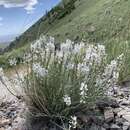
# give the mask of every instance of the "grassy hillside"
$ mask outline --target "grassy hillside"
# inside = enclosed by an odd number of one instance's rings
[[[129,34],[130,32],[130,7],[129,9],[130,1],[128,0],[108,0],[110,1],[102,0],[77,0],[75,3],[75,7],[76,7],[71,13],[60,19],[54,18],[54,16],[51,17],[53,18],[46,18],[44,17],[42,18],[28,30],[19,38],[14,42],[11,44],[17,44],[16,47],[22,46],[26,44],[30,41],[34,40],[42,33],[54,36],[59,40],[62,41],[66,39],[67,38],[69,38],[73,40],[79,38],[79,39],[83,38],[88,40],[91,41],[102,42],[117,38],[121,40],[129,40],[130,38]],[[52,21],[54,22],[49,22]]]
[[[123,51],[124,46],[127,45],[124,43],[129,43],[130,39],[130,2],[129,0],[74,0],[76,1],[73,9],[66,13],[66,12],[70,7],[66,6],[62,12],[59,11],[59,5],[50,11],[47,15],[42,18],[28,30],[21,36],[14,41],[6,50],[10,50],[15,49],[9,54],[8,52],[6,55],[7,57],[12,55],[16,55],[16,52],[19,53],[24,49],[20,49],[22,48],[26,48],[30,42],[38,38],[41,33],[48,35],[54,36],[56,38],[57,42],[62,41],[63,41],[67,38],[74,40],[79,40],[84,39],[85,41],[97,43],[102,43],[106,45],[108,52],[112,58]],[[61,15],[57,17],[56,16],[55,14]],[[130,60],[129,59],[128,57],[128,63]],[[129,65],[129,63],[126,64]]]

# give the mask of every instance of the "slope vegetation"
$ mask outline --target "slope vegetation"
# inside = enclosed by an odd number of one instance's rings
[[[49,12],[51,16],[49,17],[45,16],[42,18],[14,42],[12,42],[11,46],[14,47],[14,46],[19,47],[25,45],[29,42],[35,40],[42,33],[47,35],[47,34],[55,37],[58,41],[62,41],[66,39],[67,38],[69,38],[73,40],[82,39],[82,38],[93,42],[102,42],[114,39],[127,40],[129,40],[130,38],[129,34],[130,30],[130,7],[129,9],[130,1],[128,0],[107,0],[109,1],[103,0],[76,0],[75,5],[75,9],[68,14],[60,18],[55,17],[53,14],[53,10]],[[58,12],[57,10],[55,9],[57,13]],[[62,13],[64,12],[60,12],[58,13]]]
[[[68,38],[72,40],[77,41],[82,39],[90,43],[101,43],[105,44],[109,54],[110,54],[110,58],[112,58],[121,53],[125,50],[126,44],[126,42],[129,48],[130,32],[130,1],[128,0],[70,0],[71,2],[71,7],[69,2],[65,4],[65,6],[64,7],[61,3],[55,7],[30,28],[22,35],[13,42],[11,43],[9,47],[6,48],[6,51],[10,51],[11,52],[5,53],[6,57],[11,57],[9,56],[15,55],[20,56],[23,50],[25,50],[29,44],[31,42],[36,39],[42,34],[54,36],[56,38],[57,42],[63,41]],[[130,66],[130,60],[129,56],[127,62],[128,60],[127,66]]]

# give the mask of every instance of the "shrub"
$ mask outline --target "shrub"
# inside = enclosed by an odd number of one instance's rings
[[[69,40],[68,40],[60,45],[60,49],[56,50],[55,47],[55,43],[54,38],[50,37],[50,38],[44,37],[46,36],[41,36],[35,43],[31,45],[31,49],[30,53],[25,56],[25,58],[30,69],[30,74],[26,78],[25,92],[29,100],[29,104],[31,107],[31,111],[35,116],[39,115],[44,117],[48,117],[51,120],[56,121],[57,119],[61,119],[66,122],[70,120],[75,113],[95,104],[97,100],[109,94],[110,94],[110,89],[117,83],[119,75],[119,71],[121,64],[121,62],[123,55],[120,55],[116,60],[112,60],[109,65],[107,62],[107,56],[105,52],[105,47],[99,44],[95,45],[86,44],[82,42],[78,43],[75,43]]]
[[[77,112],[82,111],[90,106],[94,105],[97,100],[111,94],[113,86],[118,82],[119,72],[123,55],[121,55],[115,60],[113,60],[109,63],[107,63],[107,55],[105,52],[105,47],[99,44],[95,45],[91,45],[83,42],[77,43],[71,42],[73,41],[67,40],[64,44],[63,42],[57,50],[55,47],[55,43],[54,38],[50,37],[41,36],[34,44],[31,44],[30,52],[24,55],[24,62],[28,69],[28,73],[25,79],[24,84],[25,96],[26,94],[25,100],[27,103],[32,121],[36,118],[41,119],[46,119],[50,123],[54,123],[60,125],[62,128],[64,123],[67,124],[66,128],[69,128],[69,124],[75,128],[77,124],[75,115]]]

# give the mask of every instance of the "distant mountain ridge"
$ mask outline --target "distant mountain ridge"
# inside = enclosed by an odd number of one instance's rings
[[[2,42],[7,43],[14,41],[17,36],[20,36],[17,34],[14,34],[10,35],[4,35],[0,36],[0,43],[4,43]]]

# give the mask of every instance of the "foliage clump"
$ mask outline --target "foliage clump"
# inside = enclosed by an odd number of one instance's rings
[[[71,127],[76,127],[76,112],[82,111],[90,106],[93,106],[97,100],[109,95],[112,94],[114,85],[116,85],[119,77],[119,73],[122,63],[123,54],[108,63],[107,60],[107,55],[104,46],[99,44],[94,45],[82,42],[76,43],[66,39],[66,42],[57,45],[53,37],[46,37],[42,35],[38,40],[31,44],[30,51],[25,54],[23,64],[25,64],[27,68],[27,74],[24,79],[22,78],[19,82],[23,84],[25,95],[26,95],[25,100],[28,106],[31,117],[31,119],[37,118],[42,119],[47,118],[49,122],[54,122],[63,127],[65,122],[67,129]],[[16,65],[17,63],[14,59],[10,61],[11,66]]]
[[[107,55],[105,51],[105,47],[99,44],[95,45],[91,45],[83,42],[75,43],[67,39],[66,42],[59,45],[56,44],[54,38],[50,37],[41,36],[39,40],[35,41],[35,43],[31,45],[30,53],[25,55],[25,60],[31,72],[27,75],[26,79],[25,92],[30,103],[28,104],[32,107],[31,111],[35,116],[40,115],[44,117],[48,117],[52,120],[61,119],[66,122],[70,122],[68,121],[71,120],[71,116],[74,116],[76,112],[81,111],[90,106],[94,105],[97,100],[109,95],[110,95],[113,90],[114,85],[116,85],[118,81],[119,73],[123,56],[123,54],[118,57],[117,59],[113,60],[109,63],[107,61]]]

